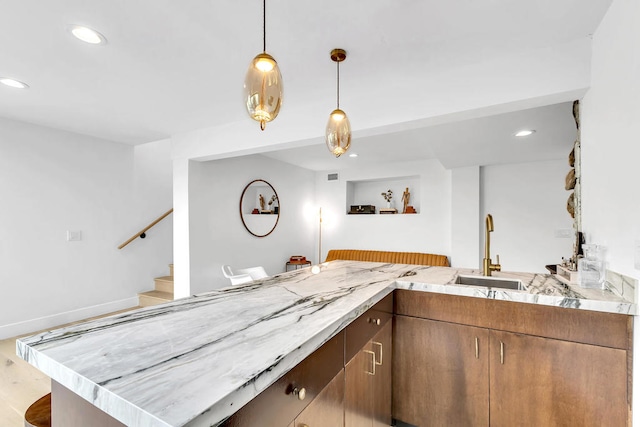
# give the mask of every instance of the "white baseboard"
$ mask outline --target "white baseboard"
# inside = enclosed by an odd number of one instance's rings
[[[134,307],[138,305],[138,296],[128,298],[83,308],[19,322],[0,326],[0,339],[5,339],[53,328],[57,326],[121,310]]]

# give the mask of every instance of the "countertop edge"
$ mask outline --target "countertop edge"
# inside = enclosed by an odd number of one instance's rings
[[[489,299],[562,308],[583,310],[626,315],[637,315],[637,304],[630,302],[595,300],[529,293],[525,291],[519,291],[476,287],[453,284],[432,284],[421,282],[413,282],[409,280],[395,280],[395,289],[409,290],[420,292],[427,292],[450,295]]]
[[[125,424],[140,427],[173,427],[158,418],[114,393],[48,357],[43,352],[37,352],[19,339],[16,339],[16,354],[29,363],[49,376],[53,380],[65,387],[112,417]]]

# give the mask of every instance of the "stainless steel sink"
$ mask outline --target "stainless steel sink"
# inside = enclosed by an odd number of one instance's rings
[[[496,277],[476,276],[458,276],[455,283],[464,285],[506,289],[515,290],[524,290],[521,281],[517,280],[497,278]]]

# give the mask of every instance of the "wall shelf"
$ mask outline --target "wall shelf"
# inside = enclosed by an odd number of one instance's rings
[[[387,208],[387,203],[381,194],[390,189],[393,193],[392,203],[391,207],[398,210],[399,214],[383,214],[387,216],[401,215],[403,206],[402,195],[408,186],[411,195],[409,205],[414,207],[416,214],[405,214],[408,215],[415,215],[420,213],[420,176],[414,175],[412,176],[406,176],[347,181],[345,212],[348,214],[352,205],[373,205],[376,209],[376,214],[378,216],[381,208]],[[353,214],[349,216],[367,216],[367,214]]]

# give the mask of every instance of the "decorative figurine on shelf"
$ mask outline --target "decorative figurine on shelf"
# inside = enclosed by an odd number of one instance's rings
[[[277,199],[276,195],[273,195],[269,201],[268,204],[270,209],[274,214],[278,214],[279,212],[279,208],[277,204]],[[273,204],[273,208],[272,206]]]
[[[259,194],[259,200],[260,210],[263,211],[265,210],[265,200],[262,194]]]
[[[390,189],[385,193],[386,192],[381,193],[381,194],[386,201],[387,203],[387,207],[390,208],[391,208],[391,203],[393,195],[393,193],[391,189]]]
[[[405,214],[407,213],[407,209],[409,205],[410,195],[409,189],[407,186],[406,189],[403,194],[402,197],[403,205],[403,209],[402,213]]]

